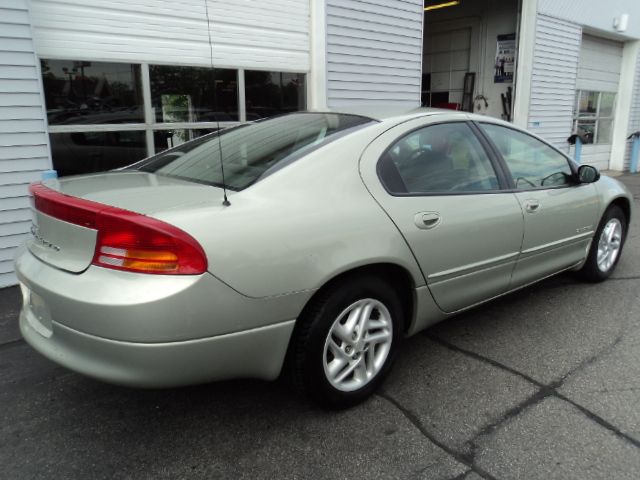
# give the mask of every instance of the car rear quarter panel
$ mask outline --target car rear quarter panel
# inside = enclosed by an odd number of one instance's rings
[[[369,193],[361,180],[358,168],[359,157],[367,144],[389,126],[377,124],[338,140],[293,163],[243,191],[230,195],[231,206],[222,209],[206,207],[180,212],[167,212],[156,216],[190,232],[202,245],[208,256],[210,272],[232,288],[249,297],[267,297],[317,289],[334,276],[356,267],[373,263],[394,263],[406,269],[412,275],[416,288],[425,282],[409,248],[396,228]]]

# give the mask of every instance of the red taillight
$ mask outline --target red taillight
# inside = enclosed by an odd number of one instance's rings
[[[35,209],[42,213],[64,221],[85,227],[95,229],[96,227],[96,217],[99,212],[107,207],[106,205],[66,195],[54,190],[50,189],[39,183],[30,184],[29,190],[33,196]]]
[[[133,212],[63,194],[37,183],[30,186],[30,191],[34,198],[35,207],[38,211],[66,222],[98,230],[94,257],[92,263],[102,267],[135,272],[158,274],[203,274],[207,269],[206,256],[202,248],[195,239],[185,232],[164,222]]]

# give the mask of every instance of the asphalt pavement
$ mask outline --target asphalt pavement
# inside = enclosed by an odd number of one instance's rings
[[[569,275],[561,275],[440,324],[406,341],[396,366],[380,392],[363,405],[341,412],[325,412],[294,396],[279,383],[235,381],[179,389],[147,391],[110,386],[70,372],[46,360],[24,343],[16,326],[21,297],[17,288],[0,290],[0,479],[54,478],[119,478],[376,479],[639,479],[640,470],[640,175],[619,177],[634,190],[636,213],[622,259],[613,277],[603,284],[584,284]]]

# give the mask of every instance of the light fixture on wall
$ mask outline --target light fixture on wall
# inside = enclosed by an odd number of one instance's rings
[[[629,15],[625,13],[626,14],[622,14],[619,16],[614,18],[613,25],[614,29],[618,32],[625,32],[627,29],[629,21]]]
[[[456,6],[460,4],[460,0],[453,0],[451,1],[441,2],[435,1],[437,2],[433,2],[429,1],[425,2],[424,10],[426,11],[430,11],[444,8],[449,7]]]

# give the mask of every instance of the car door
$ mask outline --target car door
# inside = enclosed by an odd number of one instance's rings
[[[598,200],[595,185],[577,183],[569,159],[549,145],[525,132],[501,125],[480,122],[480,127],[498,151],[508,172],[517,198],[522,208],[524,219],[524,234],[521,254],[513,274],[511,288],[516,288],[575,265],[584,259],[597,225]]]
[[[438,122],[434,123],[433,117],[424,117],[407,122],[389,130],[371,143],[363,153],[360,166],[362,178],[372,194],[403,235],[414,254],[436,303],[444,312],[454,312],[505,292],[520,249],[523,230],[522,214],[518,201],[513,193],[504,191],[505,183],[502,172],[475,132],[476,127],[469,122],[460,121],[460,115],[437,115]]]

